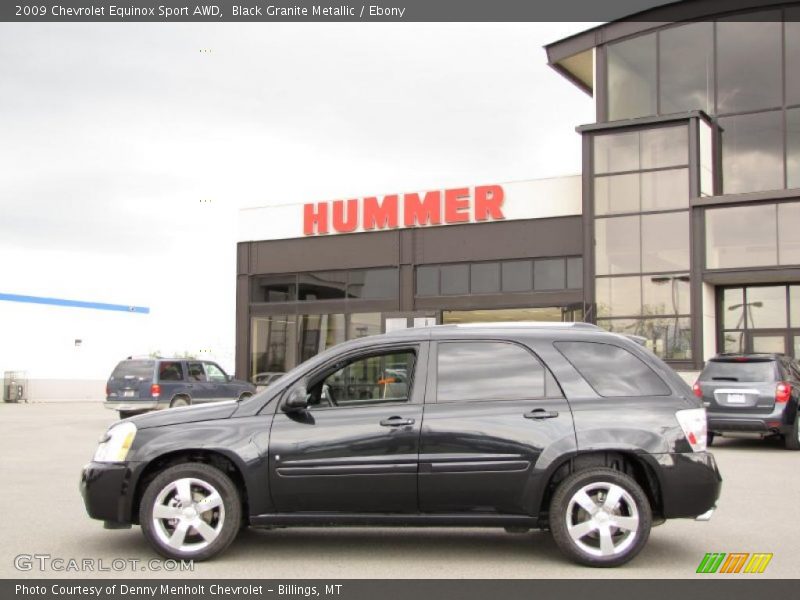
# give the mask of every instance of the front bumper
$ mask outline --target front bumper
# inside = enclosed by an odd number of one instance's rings
[[[141,463],[130,462],[122,463],[104,463],[92,462],[84,466],[81,475],[79,487],[88,515],[92,518],[118,524],[129,524],[137,520],[132,510],[137,476]]]
[[[713,455],[708,452],[693,452],[652,455],[660,465],[658,470],[663,504],[663,517],[668,518],[693,518],[703,516],[715,507],[721,491],[722,479]]]

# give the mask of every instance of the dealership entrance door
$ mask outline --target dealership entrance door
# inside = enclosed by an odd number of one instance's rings
[[[800,285],[777,285],[772,284],[717,288],[717,306],[718,348],[720,352],[735,353],[783,353],[800,359]]]

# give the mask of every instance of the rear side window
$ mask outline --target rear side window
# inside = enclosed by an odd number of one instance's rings
[[[777,380],[776,366],[773,361],[712,361],[708,362],[699,379],[703,381],[731,381],[754,382],[771,382]]]
[[[151,378],[154,370],[154,361],[150,360],[127,360],[119,363],[111,375],[112,379],[121,379],[126,377],[130,378],[145,379]]]
[[[438,344],[437,402],[468,401],[517,400],[543,398],[546,394],[546,375],[544,367],[530,352],[515,344],[499,342],[443,342]],[[560,395],[560,389],[554,395]]]
[[[606,397],[666,396],[671,394],[670,389],[650,367],[640,359],[624,348],[610,344],[591,342],[555,342],[555,346],[568,360],[599,395]]]
[[[184,377],[181,363],[176,361],[166,361],[159,364],[159,380],[163,382],[166,381],[182,381]]]

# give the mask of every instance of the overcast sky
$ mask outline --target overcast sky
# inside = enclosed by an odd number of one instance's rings
[[[580,172],[580,141],[574,126],[594,121],[592,99],[547,67],[543,45],[582,30],[593,24],[37,24],[0,24],[0,259],[3,265],[0,292],[150,306],[146,337],[131,342],[131,352],[210,349],[228,363],[233,353],[236,219],[238,208],[573,174]],[[70,318],[72,309],[41,308]],[[0,325],[4,316],[14,311],[0,302]]]

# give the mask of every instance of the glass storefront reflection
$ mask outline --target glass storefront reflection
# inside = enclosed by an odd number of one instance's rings
[[[257,317],[252,319],[251,326],[251,378],[259,373],[284,373],[297,364],[297,339],[296,316],[275,315],[266,317]]]
[[[345,316],[341,314],[324,314],[320,315],[300,315],[300,361],[304,361],[329,348],[345,340]]]

